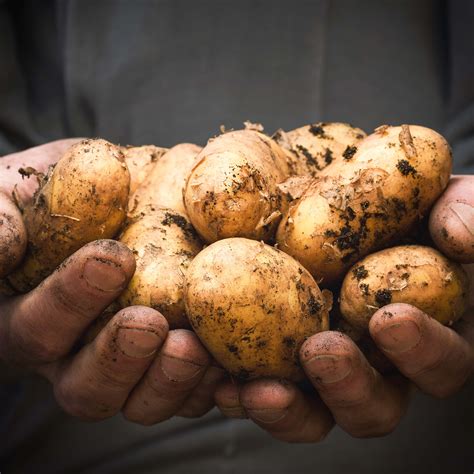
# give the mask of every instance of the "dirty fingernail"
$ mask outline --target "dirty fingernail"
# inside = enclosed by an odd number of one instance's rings
[[[267,423],[268,424],[277,422],[284,418],[287,412],[287,409],[255,409],[253,410],[247,410],[248,415],[252,418],[263,423]]]
[[[120,267],[119,267],[113,262],[105,260],[98,260],[94,258],[90,258],[85,262],[83,270],[83,276],[84,278],[90,286],[105,292],[115,292],[123,289],[127,278],[125,274]]]
[[[474,235],[474,207],[469,204],[461,202],[454,202],[450,204],[449,203],[449,207],[454,214],[461,223],[468,231],[472,235]]]
[[[352,365],[350,359],[334,355],[318,355],[306,362],[305,366],[311,377],[324,384],[337,382],[347,377],[352,371]]]
[[[145,358],[153,355],[156,351],[161,341],[161,338],[153,332],[140,329],[126,328],[122,328],[118,330],[117,339],[117,344],[121,351],[127,356],[135,358]]]
[[[421,333],[418,326],[413,321],[405,321],[403,322],[394,324],[383,329],[374,335],[377,343],[384,351],[396,353],[403,353],[415,347],[421,341]]]
[[[176,382],[183,382],[191,379],[197,375],[204,370],[204,367],[191,362],[163,354],[161,356],[161,368],[166,377],[170,380]]]

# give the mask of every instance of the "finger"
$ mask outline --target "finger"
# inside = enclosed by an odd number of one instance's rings
[[[385,306],[376,312],[372,317],[369,325],[370,333],[377,344],[405,376],[411,380],[423,391],[436,397],[446,397],[456,392],[472,374],[474,369],[474,352],[473,345],[452,329],[444,326],[418,309],[410,305],[399,303]]]
[[[68,148],[79,141],[80,137],[55,141],[3,157],[0,161],[0,190],[9,196],[16,187],[16,193],[19,199],[24,203],[28,201],[33,195],[38,186],[38,179],[33,175],[27,176],[19,173],[19,169],[23,169],[32,168],[41,173],[45,173],[49,166],[57,162]]]
[[[27,234],[20,211],[6,195],[0,192],[0,278],[4,277],[12,271],[20,262],[26,249],[27,239]]]
[[[331,331],[326,331],[315,335],[306,340],[300,351],[302,364],[308,376],[318,391],[322,399],[332,413],[338,425],[352,436],[359,437],[369,437],[380,436],[390,433],[396,427],[406,410],[408,403],[408,383],[400,378],[384,378],[369,364],[359,349],[351,339],[342,333]]]
[[[474,176],[458,176],[451,179],[449,186],[431,211],[429,225],[431,235],[437,246],[442,252],[451,258],[460,262],[467,263],[474,263]]]
[[[218,385],[226,376],[225,371],[221,368],[214,365],[211,365],[207,370],[195,389],[191,393],[184,402],[184,403],[176,415],[189,418],[202,417],[215,406],[214,395],[216,389]]]
[[[169,331],[168,336],[160,352],[153,362],[142,380],[132,393],[123,410],[123,415],[130,421],[146,425],[150,425],[170,418],[180,410],[187,398],[198,385],[210,363],[210,357],[195,334],[191,331],[182,329]]]
[[[114,415],[120,411],[133,388],[139,381],[152,361],[155,354],[165,340],[168,330],[167,320],[158,312],[145,306],[134,306],[119,311],[93,342],[83,347],[79,353],[65,362],[54,363],[41,371],[48,377],[54,385],[55,396],[60,406],[70,415],[86,420],[100,420]]]
[[[100,240],[86,245],[74,254],[38,287],[26,295],[9,300],[2,307],[7,317],[1,319],[0,324],[5,325],[3,333],[8,335],[3,347],[4,357],[14,362],[33,365],[57,360],[68,353],[89,324],[123,291],[135,269],[135,259],[132,253],[124,244],[111,240]]]
[[[305,395],[293,384],[289,382],[270,379],[261,379],[247,383],[241,388],[239,396],[240,402],[248,416],[257,424],[275,438],[285,442],[312,443],[322,441],[334,425],[333,417],[318,397]]]
[[[242,384],[230,378],[218,384],[214,396],[216,405],[222,413],[225,416],[229,418],[242,419],[248,418],[248,416],[240,401],[239,395]]]

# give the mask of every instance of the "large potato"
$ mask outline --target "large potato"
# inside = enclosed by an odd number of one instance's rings
[[[262,376],[286,378],[292,380],[300,380],[303,376],[298,357],[299,350],[305,339],[315,333],[329,328],[328,314],[331,306],[332,295],[324,289],[324,295],[310,274],[296,261],[284,253],[261,242],[242,238],[229,238],[212,244],[197,255],[189,267],[186,275],[185,302],[188,317],[196,333],[217,361],[233,375],[245,379],[251,379]]]
[[[300,261],[323,284],[331,284],[341,279],[350,265],[367,254],[389,244],[395,237],[400,238],[426,213],[447,185],[451,171],[452,160],[449,145],[443,137],[434,131],[425,127],[404,125],[400,127],[380,127],[377,131],[360,142],[356,151],[342,161],[325,168],[305,192],[301,198],[293,203],[285,214],[278,228],[277,239],[280,248]]]
[[[273,139],[281,146],[290,152],[291,174],[299,176],[308,175],[317,176],[319,172],[328,166],[343,160],[348,156],[354,153],[355,148],[366,135],[364,131],[349,124],[337,122],[333,123],[319,123],[307,125],[287,132],[280,130],[273,135]]]
[[[344,279],[340,296],[340,307],[341,313],[347,322],[358,328],[367,328],[371,316],[381,307],[391,303],[405,303],[413,305],[443,324],[450,324],[460,318],[467,307],[468,288],[469,284],[467,276],[460,265],[450,261],[433,248],[416,245],[398,246],[380,251],[368,256],[353,266]]]
[[[131,215],[138,215],[148,207],[153,206],[165,207],[176,211],[181,214],[186,215],[186,211],[183,201],[183,190],[188,176],[196,161],[196,156],[202,148],[194,144],[184,143],[173,147],[163,155],[150,171],[147,177],[142,184],[130,198],[129,211]]]
[[[209,141],[205,148],[199,153],[196,163],[187,181],[184,194],[184,200],[187,213],[193,225],[206,242],[213,242],[224,238],[238,236],[261,240],[271,239],[281,216],[280,207],[280,195],[276,186],[290,174],[285,151],[271,139],[265,135],[253,130],[241,130],[223,134]]]
[[[130,181],[130,176],[120,148],[102,139],[90,140],[81,141],[70,148],[50,172],[35,195],[32,203],[24,208],[24,220],[28,235],[28,246],[26,256],[20,267],[6,278],[9,284],[15,291],[24,292],[30,290],[48,275],[66,258],[85,244],[94,240],[111,238],[115,236],[125,221]]]
[[[166,318],[171,328],[184,328],[190,326],[185,314],[183,296],[184,275],[192,259],[202,248],[202,244],[194,230],[185,216],[171,209],[157,208],[147,209],[144,215],[133,220],[122,234],[119,240],[126,245],[134,252],[137,264],[135,273],[128,286],[119,299],[120,304],[124,307],[132,305],[143,305],[151,307],[161,312]]]
[[[141,146],[132,146],[122,147],[126,164],[130,173],[130,194],[132,194],[139,188],[149,175],[161,157],[167,152],[166,148],[159,147],[152,145],[145,145]]]

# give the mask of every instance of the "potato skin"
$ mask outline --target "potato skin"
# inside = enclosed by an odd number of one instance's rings
[[[202,243],[185,216],[171,209],[158,208],[147,209],[145,214],[133,220],[122,234],[119,240],[126,245],[134,252],[136,259],[136,271],[127,288],[118,300],[123,308],[132,305],[145,305],[157,310],[164,315],[172,329],[190,327],[185,313],[183,297],[184,276],[192,259],[202,248]]]
[[[358,328],[367,329],[371,316],[381,307],[391,303],[404,303],[413,305],[443,324],[449,325],[461,317],[467,308],[469,284],[467,276],[460,265],[450,261],[433,248],[416,245],[391,247],[370,255],[353,266],[344,279],[340,296],[340,306],[341,314],[348,323]]]
[[[183,190],[190,172],[196,161],[196,157],[202,148],[197,145],[189,143],[183,143],[173,147],[162,156],[150,171],[147,177],[142,184],[130,198],[129,211],[130,215],[138,215],[145,209],[150,206],[154,206],[165,207],[174,210],[182,214],[187,216],[183,201]]]
[[[281,146],[290,152],[289,157],[291,170],[291,174],[299,176],[308,175],[315,177],[319,172],[327,167],[344,159],[344,154],[351,153],[352,148],[356,146],[366,135],[363,130],[346,123],[337,123],[339,122],[327,123],[322,122],[308,125],[286,132],[280,130],[275,133],[272,138]]]
[[[276,186],[289,175],[286,152],[271,139],[265,135],[253,130],[241,130],[226,133],[210,140],[198,156],[196,164],[190,174],[184,192],[184,200],[187,213],[193,225],[206,242],[210,243],[225,238],[237,236],[261,240],[269,240],[273,235],[281,215],[280,209],[280,195]]]
[[[152,145],[144,145],[142,146],[127,146],[122,148],[126,164],[129,170],[130,176],[130,196],[140,187],[150,174],[161,157],[167,152],[166,148],[159,147]]]
[[[451,151],[445,139],[433,130],[418,126],[387,127],[381,127],[373,134],[362,140],[352,156],[324,169],[299,200],[292,204],[280,223],[276,237],[280,248],[301,262],[319,282],[329,285],[341,280],[350,265],[367,254],[390,244],[394,238],[403,236],[428,210],[446,187],[451,173]]]
[[[310,274],[296,261],[284,253],[261,242],[243,238],[229,238],[212,244],[197,255],[189,267],[186,277],[185,302],[188,317],[196,333],[215,359],[234,376],[244,379],[251,379],[264,376],[285,378],[296,381],[303,379],[303,372],[300,366],[298,354],[303,341],[311,335],[329,328],[328,314],[332,303],[332,294],[325,290],[323,294]]]
[[[55,269],[62,261],[87,243],[99,239],[112,238],[117,234],[125,220],[130,182],[130,175],[120,148],[102,139],[88,139],[75,144],[68,150],[49,173],[40,189],[36,192],[32,203],[24,208],[24,220],[28,235],[28,246],[26,255],[20,267],[7,277],[9,285],[18,292],[26,292],[35,286]]]

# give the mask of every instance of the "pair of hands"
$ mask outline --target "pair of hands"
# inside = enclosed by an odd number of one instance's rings
[[[301,363],[315,391],[309,395],[290,382],[266,379],[239,384],[227,379],[223,370],[214,363],[193,332],[185,330],[170,330],[162,315],[150,308],[135,306],[118,311],[92,342],[77,350],[77,344],[86,329],[125,288],[135,269],[134,256],[124,245],[114,241],[97,241],[85,246],[71,257],[53,274],[34,290],[25,295],[0,300],[0,359],[7,364],[37,372],[51,381],[58,403],[70,414],[86,420],[100,420],[121,412],[129,420],[146,425],[154,424],[176,415],[191,417],[202,416],[216,404],[224,415],[233,418],[249,418],[277,439],[292,442],[314,442],[322,439],[336,423],[351,435],[359,437],[380,436],[394,429],[408,406],[411,387],[416,386],[423,391],[437,397],[445,397],[459,390],[474,371],[474,311],[470,312],[455,329],[444,327],[410,305],[394,304],[379,310],[372,318],[370,328],[372,339],[403,375],[383,376],[374,369],[349,337],[333,331],[319,333],[308,339],[301,349]],[[5,157],[0,161],[0,241],[8,242],[8,246],[0,246],[0,273],[21,258],[26,238],[19,211],[9,198],[14,187],[22,201],[30,199],[36,185],[35,177],[22,179],[17,170],[28,165],[42,172],[59,158],[72,141],[63,140]],[[474,262],[474,177],[455,177],[431,214],[431,232],[440,250],[465,262]]]

